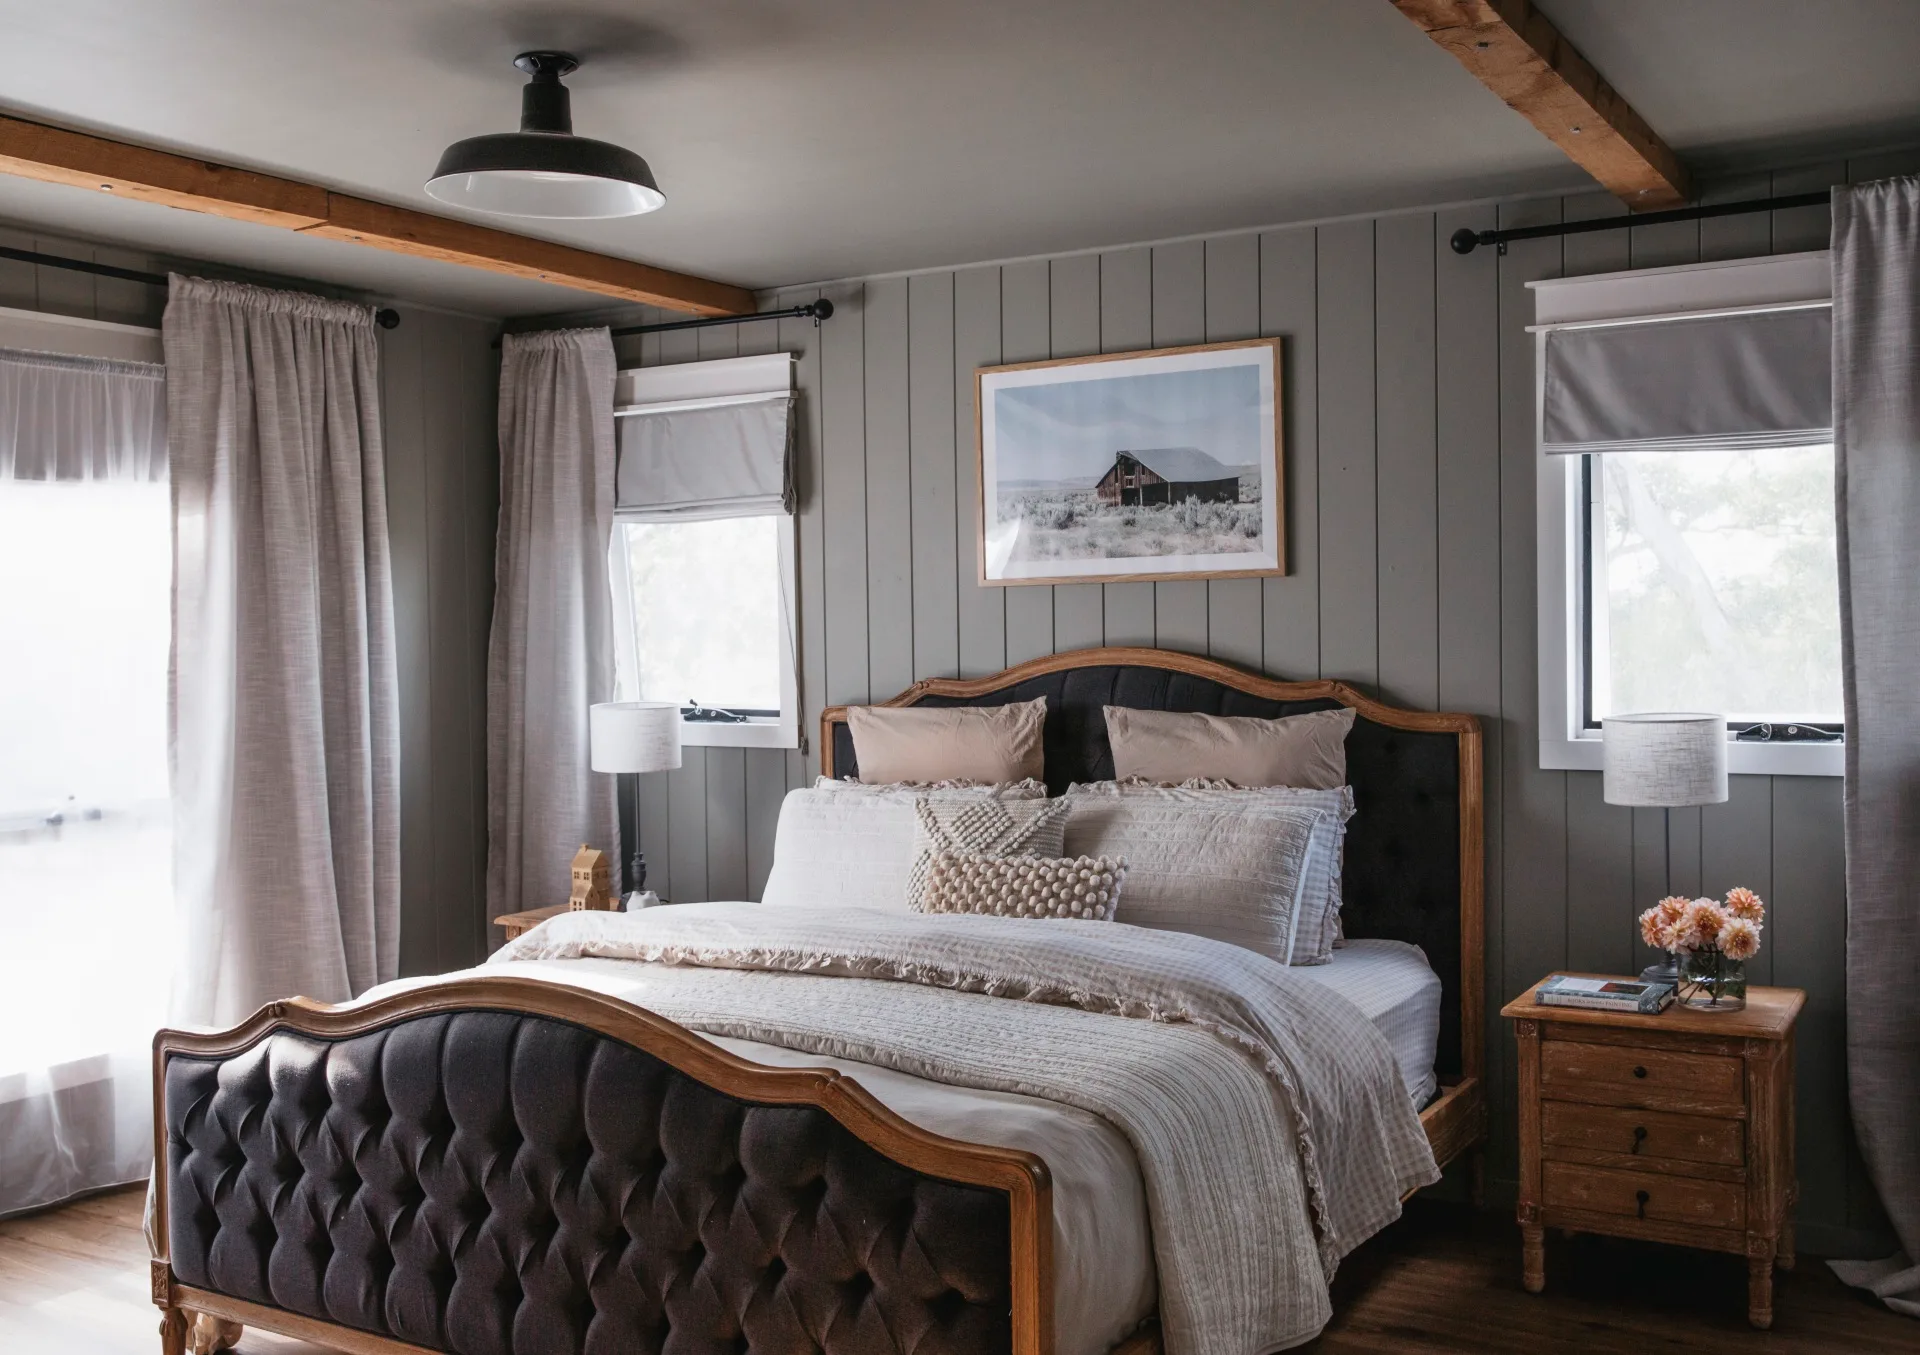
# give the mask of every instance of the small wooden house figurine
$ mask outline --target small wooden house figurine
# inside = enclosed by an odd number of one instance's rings
[[[1167,505],[1188,501],[1235,503],[1239,500],[1240,473],[1194,447],[1118,451],[1113,466],[1101,477],[1096,487],[1100,501],[1107,506],[1142,506]]]
[[[570,911],[612,911],[617,909],[617,902],[611,889],[610,868],[606,854],[583,843],[571,862],[571,890],[568,906]]]

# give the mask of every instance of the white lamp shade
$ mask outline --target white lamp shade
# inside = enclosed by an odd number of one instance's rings
[[[590,763],[594,771],[612,773],[642,773],[676,769],[682,766],[680,707],[673,702],[612,702],[590,706]]]
[[[1727,801],[1727,723],[1724,715],[1701,713],[1640,713],[1603,718],[1603,799],[1610,804],[1649,807],[1683,807]]]

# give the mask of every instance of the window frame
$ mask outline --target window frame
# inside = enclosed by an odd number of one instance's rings
[[[1543,450],[1545,335],[1565,325],[1799,304],[1831,299],[1829,252],[1811,252],[1532,282],[1537,322],[1527,328],[1534,338],[1534,385],[1537,555],[1538,755],[1542,770],[1603,770],[1600,732],[1587,726],[1588,601],[1585,588],[1586,498],[1583,482],[1589,455],[1547,455]],[[1843,776],[1845,740],[1815,743],[1739,741],[1729,731],[1728,770],[1733,774]]]
[[[795,520],[790,514],[769,514],[777,519],[779,587],[785,622],[778,637],[781,697],[781,711],[772,715],[750,715],[745,723],[680,720],[683,746],[794,749],[800,748],[800,704],[796,657],[797,625],[797,554]],[[612,595],[616,658],[616,689],[623,700],[640,699],[631,660],[635,652],[635,622],[623,524],[617,517],[608,543],[607,578]]]

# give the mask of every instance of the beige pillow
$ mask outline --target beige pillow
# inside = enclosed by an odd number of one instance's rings
[[[931,857],[938,852],[959,852],[1004,857],[1023,855],[1056,857],[1061,854],[1069,806],[1064,799],[949,798],[939,799],[928,797],[916,801],[915,853],[907,883],[906,898],[909,907],[923,911],[926,874]]]
[[[1125,860],[1104,857],[1052,858],[1029,856],[1001,857],[985,853],[937,852],[930,858],[924,911],[931,913],[966,913],[1031,918],[1056,918],[1112,921],[1127,869]]]
[[[1045,697],[997,707],[850,707],[849,722],[861,782],[867,783],[947,781],[1009,782],[1044,777],[1042,733],[1046,714]]]
[[[1151,781],[1176,783],[1195,778],[1221,778],[1243,787],[1293,786],[1314,789],[1334,789],[1348,784],[1344,742],[1355,720],[1356,711],[1346,708],[1271,719],[1154,711],[1106,705],[1104,712],[1117,780],[1141,776]]]

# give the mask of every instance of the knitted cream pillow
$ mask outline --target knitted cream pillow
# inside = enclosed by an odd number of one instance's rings
[[[1020,800],[995,798],[947,799],[924,797],[914,802],[917,822],[914,838],[913,860],[907,880],[906,901],[909,908],[920,909],[931,855],[943,851],[1007,856],[1024,855],[1055,857],[1061,856],[1069,806],[1064,799]]]
[[[1052,858],[1031,856],[996,856],[983,853],[940,851],[932,854],[928,863],[922,910],[931,913],[966,913],[1027,918],[1055,918],[1112,921],[1127,869],[1124,859],[1105,857]]]

